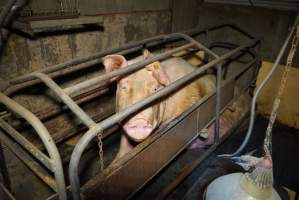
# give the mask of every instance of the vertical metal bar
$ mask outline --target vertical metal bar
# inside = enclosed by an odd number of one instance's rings
[[[222,64],[218,64],[217,66],[217,70],[216,87],[216,98],[215,115],[215,122],[214,139],[214,143],[218,143],[219,141],[220,135],[219,137],[220,125],[220,114],[221,94],[221,90],[222,72]]]
[[[9,175],[7,168],[6,161],[4,153],[4,149],[1,139],[0,142],[0,168],[3,179],[4,186],[10,191],[11,191],[11,183]]]
[[[70,109],[84,124],[90,128],[96,124],[80,107],[63,91],[50,77],[42,73],[35,73],[34,76],[35,76],[42,80],[49,88],[53,90],[58,97],[67,105]]]
[[[51,158],[52,168],[57,184],[59,198],[62,200],[66,200],[66,196],[65,183],[63,169],[61,160],[60,155],[54,141],[48,131],[38,118],[32,113],[28,110],[19,104],[2,93],[0,91],[0,102],[4,104],[9,110],[11,110],[19,115],[29,122],[29,124],[33,127],[45,146]]]

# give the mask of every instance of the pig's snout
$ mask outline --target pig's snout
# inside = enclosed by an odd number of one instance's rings
[[[147,138],[152,132],[154,128],[154,126],[149,122],[145,119],[137,118],[139,119],[132,119],[127,122],[123,127],[128,136],[134,141],[137,142],[139,142]]]

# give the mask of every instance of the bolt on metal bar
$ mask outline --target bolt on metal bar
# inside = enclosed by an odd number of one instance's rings
[[[224,60],[234,55],[243,49],[247,48],[255,44],[257,40],[255,40],[246,45],[243,45],[227,53],[212,61],[198,69],[188,74],[167,86],[154,94],[135,104],[131,106],[125,110],[114,115],[99,123],[95,126],[88,130],[81,138],[75,147],[71,156],[69,167],[69,174],[73,199],[76,200],[80,200],[80,184],[78,174],[78,167],[80,159],[84,150],[91,140],[95,137],[97,133],[101,132],[119,122],[120,122],[129,116],[137,112],[141,109],[150,104],[170,94],[187,83],[196,78],[208,69],[220,63]]]
[[[114,77],[126,74],[131,73],[144,67],[144,66],[159,60],[165,59],[178,52],[194,46],[195,45],[194,43],[190,43],[161,54],[159,54],[156,56],[148,58],[143,61],[127,66],[129,67],[122,68],[118,70],[107,73],[102,75],[82,82],[78,84],[64,89],[64,93],[71,95],[72,93],[76,93],[78,91],[83,90],[91,86],[102,82],[103,81],[111,79]]]
[[[20,133],[12,127],[6,122],[2,119],[0,117],[0,127],[12,137],[22,146],[29,152],[47,168],[51,171],[52,167],[51,160],[43,153],[31,143]]]
[[[43,81],[50,89],[54,91],[57,96],[66,104],[69,108],[85,125],[90,128],[96,124],[78,105],[59,87],[50,77],[45,74],[39,73],[35,73],[34,76],[35,76]]]
[[[44,182],[52,189],[56,192],[57,192],[57,185],[55,180],[54,179],[45,168],[41,167],[26,151],[24,151],[22,147],[11,139],[0,129],[0,138],[10,150],[13,154],[14,154],[28,167]]]
[[[61,159],[57,148],[51,136],[45,127],[41,122],[35,115],[25,108],[4,94],[0,92],[0,102],[6,106],[9,109],[16,113],[27,121],[33,127],[45,146],[48,152],[51,159],[52,166],[52,170],[54,174],[56,182],[57,182],[58,194],[60,199],[65,200],[66,198],[65,183],[63,169]]]

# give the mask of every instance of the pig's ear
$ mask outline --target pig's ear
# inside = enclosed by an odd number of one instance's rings
[[[143,50],[143,58],[145,59],[150,57],[153,55],[148,51],[150,50],[144,49]]]
[[[120,55],[108,55],[103,58],[103,63],[105,67],[106,71],[107,72],[111,72],[115,70],[119,69],[123,67],[126,67],[128,65],[127,61],[124,56]]]
[[[154,78],[161,84],[165,86],[169,84],[170,83],[169,78],[165,71],[164,70],[161,66],[159,62],[155,62],[151,64],[146,67],[147,69],[151,71]]]

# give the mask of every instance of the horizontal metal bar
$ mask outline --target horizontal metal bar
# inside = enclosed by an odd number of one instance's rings
[[[120,70],[113,71],[91,79],[85,81],[73,86],[64,89],[64,92],[69,95],[78,91],[83,90],[93,85],[95,85],[107,80],[111,79],[114,77],[134,72],[135,71],[144,67],[144,66],[159,60],[165,59],[178,52],[194,46],[195,45],[194,43],[190,43],[177,48],[171,50],[167,52],[159,54],[159,55],[152,57],[146,59],[141,62],[136,63],[132,64],[127,67],[119,69]]]
[[[52,170],[52,166],[50,158],[49,158],[37,148],[16,130],[12,127],[6,122],[2,119],[0,117],[0,127],[7,133],[15,140],[24,148],[29,152],[47,168],[50,170]]]
[[[166,35],[160,35],[162,36],[157,36],[143,40],[135,42],[130,43],[121,47],[104,51],[98,52],[89,56],[83,58],[79,58],[63,63],[57,65],[42,69],[36,72],[46,73],[46,74],[58,71],[59,70],[65,69],[69,67],[84,63],[91,60],[100,58],[106,55],[115,53],[123,50],[127,50],[131,48],[145,44],[149,42],[151,42],[164,39]],[[26,81],[29,81],[34,79],[34,75],[33,77],[32,74],[28,74],[11,80],[10,83],[11,85],[22,83]]]
[[[76,72],[98,64],[102,63],[102,61],[101,59],[97,59],[97,60],[86,61],[85,63],[79,64],[79,65],[55,71],[53,73],[49,73],[49,76],[52,78],[60,77],[61,76]],[[15,85],[10,86],[9,88],[4,91],[5,94],[9,96],[16,92],[20,90],[37,84],[41,82],[41,80],[39,79],[33,79],[35,80],[30,80],[19,83]],[[118,53],[118,54],[123,55],[131,53],[139,50],[143,48],[142,46],[138,46],[130,49],[124,50]],[[72,97],[73,97],[73,95],[69,95]]]
[[[69,174],[72,191],[73,197],[75,200],[80,199],[80,186],[78,174],[78,167],[80,159],[85,148],[91,140],[95,137],[97,133],[101,132],[106,129],[119,122],[120,122],[131,114],[135,113],[146,106],[170,94],[192,80],[193,80],[203,73],[206,70],[210,68],[241,51],[241,50],[249,47],[255,44],[258,41],[254,40],[256,41],[252,41],[246,45],[243,45],[225,54],[188,74],[182,78],[172,83],[154,94],[135,104],[131,106],[125,110],[114,115],[98,124],[92,128],[86,133],[83,135],[75,147],[72,154],[70,163],[69,168]]]
[[[51,175],[43,168],[27,153],[19,146],[19,144],[13,141],[7,136],[6,136],[4,132],[0,129],[0,138],[3,143],[29,168],[44,182],[55,191],[57,191],[57,186],[55,181]]]
[[[148,47],[159,45],[165,43],[181,40],[183,38],[170,38],[164,35],[160,35],[162,36],[157,36],[140,41],[131,43],[119,48],[99,52],[84,58],[79,58],[63,63],[57,65],[44,68],[36,72],[50,73],[51,78],[57,77],[78,71],[103,62],[97,58],[107,55],[115,53],[123,55],[138,51],[144,47],[145,44]],[[30,76],[33,74],[27,74],[14,79],[10,80],[10,87],[3,92],[8,96],[20,90],[34,85],[41,82],[40,80]],[[238,27],[232,24],[223,24],[216,26],[210,27],[203,30],[194,29],[190,30],[184,31],[184,33],[192,36],[195,36],[213,31],[224,28],[230,28],[242,34],[251,40],[256,38],[245,31]],[[96,58],[98,60],[92,60]],[[124,49],[121,51],[119,50]]]
[[[28,110],[4,94],[0,92],[0,102],[4,104],[8,109],[14,111],[12,112],[16,113],[27,121],[33,127],[45,146],[46,149],[51,159],[52,166],[52,170],[54,173],[55,179],[57,183],[57,188],[60,199],[66,200],[65,183],[63,169],[61,159],[57,148],[51,136],[45,127],[37,117]]]
[[[32,75],[35,76],[42,80],[50,89],[54,91],[57,96],[62,100],[77,117],[87,126],[90,127],[94,126],[96,124],[80,107],[57,85],[50,77],[44,74],[40,73],[36,73]]]

